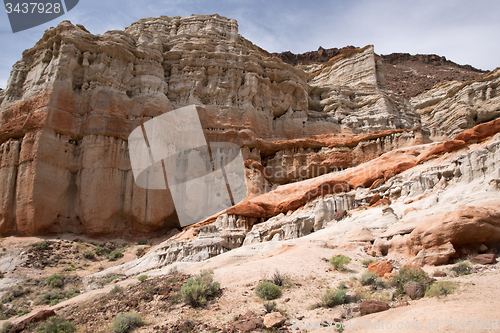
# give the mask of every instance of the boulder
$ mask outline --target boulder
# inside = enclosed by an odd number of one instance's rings
[[[443,271],[436,270],[435,272],[434,270],[433,276],[436,277],[445,277],[448,275]]]
[[[260,317],[250,317],[252,318],[243,319],[233,323],[233,327],[243,332],[251,332],[255,330],[263,328],[263,319]]]
[[[495,254],[480,254],[470,259],[470,260],[472,263],[476,263],[484,265],[491,264],[495,264],[496,262],[496,258]]]
[[[500,241],[500,210],[489,207],[471,206],[460,206],[455,210],[440,216],[435,215],[427,220],[420,223],[410,234],[406,242],[407,252],[414,255],[422,251],[425,260],[425,264],[434,265],[444,264],[448,262],[449,258],[456,253],[456,247],[473,246],[478,246],[483,243],[492,243]]]
[[[263,322],[265,327],[269,329],[274,328],[280,327],[285,323],[286,319],[281,313],[277,312],[271,312],[273,313],[266,314]]]
[[[384,275],[392,272],[393,268],[392,264],[388,261],[381,261],[383,262],[378,262],[369,264],[368,266],[368,270],[373,273],[378,275],[380,277],[384,277]]]
[[[369,203],[369,206],[373,206],[375,204],[380,200],[381,200],[381,197],[379,193],[376,193],[371,199]]]
[[[333,219],[337,221],[339,221],[343,219],[347,214],[347,211],[345,210],[339,210],[333,215]]]
[[[44,321],[49,318],[56,315],[56,313],[52,310],[40,310],[33,315],[29,317],[14,325],[9,331],[9,333],[16,333],[24,331],[27,326],[33,323]]]
[[[413,300],[419,299],[425,296],[425,288],[422,284],[415,281],[410,281],[406,283],[405,282],[404,289],[405,293]]]
[[[363,300],[360,305],[360,312],[361,316],[363,316],[369,314],[388,310],[391,307],[386,303],[381,301],[371,300]]]

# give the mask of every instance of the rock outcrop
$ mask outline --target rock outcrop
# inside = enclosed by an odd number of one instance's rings
[[[465,82],[453,81],[440,84],[429,90],[411,99],[411,103],[421,115],[423,125],[429,128],[434,132],[441,131],[452,138],[462,131],[473,127],[478,124],[484,123],[497,118],[500,116],[500,95],[497,88],[500,84],[500,69],[496,69],[483,78]]]
[[[500,197],[500,134],[495,134],[485,145],[466,151],[474,143],[470,143],[456,155],[440,161],[441,155],[419,160],[420,155],[425,156],[439,144],[430,144],[404,148],[387,153],[369,162],[350,169],[279,187],[271,192],[250,198],[221,214],[194,225],[168,240],[147,255],[132,271],[137,272],[140,268],[167,265],[177,261],[202,261],[241,246],[251,246],[256,243],[292,239],[309,235],[327,227],[335,231],[336,237],[332,237],[332,242],[343,249],[351,251],[362,250],[376,256],[389,256],[414,260],[421,264],[439,265],[466,254],[477,252],[481,245],[496,246],[500,237],[498,226],[498,211],[490,207],[457,206],[456,194],[461,191],[452,188],[479,182],[480,194],[475,194],[476,198],[488,201]],[[337,211],[366,212],[367,217],[348,217],[338,222],[334,217]],[[368,204],[375,195],[385,199],[391,205],[366,209]],[[450,213],[444,213],[438,208],[447,200],[452,202]],[[384,273],[392,271],[392,264],[384,261]],[[413,213],[422,211],[423,216],[433,216],[417,218]],[[403,213],[409,206],[416,208],[408,213]],[[494,121],[476,127],[489,127]],[[443,192],[447,189],[451,192],[447,197]],[[357,189],[346,193],[345,188]],[[378,215],[374,213],[377,209],[382,212]],[[337,185],[340,193],[334,192]]]
[[[148,233],[171,229],[177,225],[177,218],[169,191],[140,189],[133,182],[126,138],[134,128],[154,117],[187,104],[198,104],[204,118],[205,132],[212,142],[225,141],[236,143],[248,154],[244,157],[259,163],[271,173],[270,182],[282,184],[309,178],[367,161],[363,154],[368,145],[375,145],[375,155],[397,146],[405,146],[426,135],[417,131],[407,134],[398,131],[421,125],[419,118],[406,101],[385,91],[378,59],[371,46],[361,49],[346,49],[313,74],[296,68],[270,55],[239,35],[237,22],[217,15],[183,17],[163,17],[139,20],[123,31],[109,31],[102,35],[93,35],[82,26],[65,22],[48,30],[36,45],[23,53],[23,58],[15,64],[6,88],[0,94],[0,234],[15,233],[26,235],[50,232],[70,232],[91,234]],[[367,134],[383,130],[397,131],[377,136],[380,141],[350,147],[355,153],[348,152],[334,140],[315,147],[316,151],[307,150],[300,139],[343,132]],[[278,166],[292,169],[283,176],[276,175]],[[254,177],[254,181],[264,187],[271,186]],[[269,145],[284,148],[269,151]],[[299,157],[303,148],[307,156]]]
[[[432,54],[421,54],[411,55],[407,53],[395,53],[386,55],[380,55],[383,65],[385,80],[387,89],[400,95],[406,98],[412,98],[432,88],[436,85],[442,82],[456,81],[465,82],[474,80],[485,76],[489,72],[483,70],[477,69],[469,65],[460,65],[446,59],[446,57]],[[279,53],[272,53],[272,56],[279,58],[285,62],[301,68],[311,68],[326,63],[332,58],[344,52],[356,49],[354,46],[348,46],[340,49],[336,48],[325,49],[320,46],[317,51],[312,51],[299,54],[294,54],[290,51]]]

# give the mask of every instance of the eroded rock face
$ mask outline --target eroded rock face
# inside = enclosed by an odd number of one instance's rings
[[[216,15],[183,17],[161,17],[140,20],[123,31],[109,31],[102,35],[93,35],[82,26],[65,22],[48,30],[36,45],[23,53],[23,58],[15,64],[6,89],[0,92],[0,234],[19,233],[25,235],[48,232],[71,232],[93,234],[146,233],[170,229],[177,225],[177,218],[169,191],[140,189],[133,181],[126,139],[132,130],[143,122],[176,108],[191,104],[198,104],[206,135],[211,142],[226,141],[236,143],[249,154],[245,156],[274,170],[278,166],[292,167],[305,172],[305,177],[273,176],[270,182],[283,183],[314,177],[338,166],[346,167],[364,162],[354,144],[352,154],[336,148],[335,140],[326,145],[330,150],[324,157],[319,144],[313,152],[306,149],[306,157],[292,156],[292,161],[283,161],[291,148],[293,156],[302,147],[302,141],[289,143],[288,147],[269,151],[268,147],[280,142],[343,132],[370,133],[382,130],[410,129],[421,122],[405,101],[385,91],[379,61],[371,46],[341,54],[315,73],[304,72],[275,58],[239,35],[237,21]],[[415,140],[403,138],[406,133],[398,132],[402,146]],[[271,186],[254,177],[252,181],[262,187]],[[386,151],[380,145],[367,150]]]
[[[345,51],[333,58],[321,68],[312,73],[313,77],[310,81],[311,89],[311,99],[310,108],[327,114],[344,129],[357,133],[363,133],[398,128],[412,128],[421,124],[419,118],[407,101],[397,95],[389,93],[386,89],[381,60],[375,56],[373,46],[369,45],[365,48]]]
[[[500,70],[496,69],[483,78],[481,78],[463,83],[457,81],[453,81],[440,84],[429,90],[411,99],[411,103],[420,114],[422,119],[422,124],[427,127],[439,129],[451,138],[453,138],[462,131],[473,127],[478,124],[490,121],[500,116],[500,95],[498,92],[498,87],[500,83]]]

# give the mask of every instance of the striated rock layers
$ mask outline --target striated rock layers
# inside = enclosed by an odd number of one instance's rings
[[[464,82],[453,81],[439,84],[432,89],[421,94],[411,99],[411,103],[421,115],[422,123],[433,131],[440,130],[444,132],[452,138],[462,131],[473,127],[478,124],[490,121],[500,116],[500,94],[499,90],[500,82],[500,69],[497,68],[486,76],[476,80]]]
[[[140,189],[133,182],[126,138],[132,130],[145,121],[181,106],[197,103],[203,111],[206,135],[213,141],[227,141],[239,144],[251,159],[265,167],[269,158],[271,170],[279,165],[289,167],[282,157],[289,153],[286,149],[266,150],[267,144],[318,135],[347,134],[352,133],[365,134],[377,131],[410,129],[420,125],[419,117],[404,100],[385,91],[382,74],[372,46],[341,53],[314,73],[305,72],[275,58],[239,35],[236,21],[215,15],[179,18],[160,17],[140,20],[123,31],[109,31],[102,35],[93,35],[82,26],[65,22],[48,30],[36,45],[23,53],[23,58],[14,65],[6,89],[0,92],[0,234],[17,233],[24,235],[48,232],[73,232],[90,234],[145,233],[174,228],[178,223],[169,191]],[[330,172],[340,158],[332,158],[325,163],[328,167],[321,173]],[[301,178],[284,176],[273,179],[284,184]],[[307,167],[311,162],[294,163],[296,168]],[[286,148],[294,150],[302,147],[292,143]],[[304,178],[314,177],[318,172],[309,172]],[[336,147],[333,139],[326,147]]]

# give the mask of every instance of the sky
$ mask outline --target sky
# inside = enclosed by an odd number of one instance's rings
[[[0,10],[0,88],[5,88],[13,65],[17,60],[21,59],[23,50],[31,47],[42,37],[45,30],[69,19],[74,24],[83,24],[92,34],[102,34],[109,30],[122,30],[134,22],[144,17],[172,16],[189,16],[193,14],[217,14],[238,20],[239,32],[242,36],[270,52],[289,51],[299,53],[315,50],[320,46],[324,48],[341,47],[352,45],[360,47],[371,44],[375,46],[375,53],[388,54],[397,52],[415,54],[436,54],[460,64],[468,64],[484,70],[492,70],[500,66],[500,1],[496,0],[349,0],[301,0],[222,0],[218,1],[188,0],[81,0],[70,12],[47,23],[21,32],[13,33],[5,10]]]

